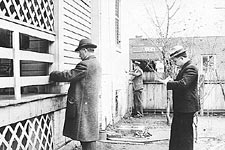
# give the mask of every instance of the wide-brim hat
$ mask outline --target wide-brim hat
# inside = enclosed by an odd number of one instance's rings
[[[80,41],[78,46],[75,50],[75,52],[78,51],[83,48],[97,48],[97,45],[93,44],[90,39],[83,39],[81,40]]]
[[[184,46],[174,46],[172,49],[172,53],[170,55],[170,59],[171,59],[184,55],[186,55],[186,50],[182,47]]]

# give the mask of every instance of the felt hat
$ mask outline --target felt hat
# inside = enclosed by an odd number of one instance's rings
[[[78,46],[75,50],[75,52],[76,52],[83,48],[97,48],[97,45],[93,44],[90,39],[83,39],[81,40],[80,41]]]
[[[170,54],[170,59],[172,59],[180,56],[184,56],[185,55],[186,57],[187,53],[186,55],[186,50],[181,46],[177,45],[179,46],[174,46],[172,49],[173,52]]]

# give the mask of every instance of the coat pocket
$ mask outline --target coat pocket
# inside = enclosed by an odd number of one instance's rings
[[[69,98],[67,101],[66,116],[68,118],[76,118],[77,116],[77,102],[73,99]]]

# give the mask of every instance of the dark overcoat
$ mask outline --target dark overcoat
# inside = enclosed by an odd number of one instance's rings
[[[167,84],[167,89],[169,90],[173,90],[173,110],[174,112],[189,113],[195,112],[199,110],[200,108],[199,103],[199,99],[197,86],[198,82],[198,70],[192,63],[191,65],[191,61],[189,61],[183,65],[176,78],[174,81],[169,81]]]
[[[70,82],[70,86],[68,91],[67,104],[64,127],[63,135],[75,140],[86,142],[91,141],[95,141],[99,139],[98,118],[98,106],[99,90],[101,83],[101,70],[100,65],[97,60],[95,56],[91,56],[85,60],[84,60],[77,64],[75,68],[69,71],[60,72],[58,71],[53,71],[50,75],[50,80],[60,82]]]

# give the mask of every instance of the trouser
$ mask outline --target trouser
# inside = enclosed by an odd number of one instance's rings
[[[82,150],[96,150],[96,141],[92,141],[90,142],[81,142]]]
[[[169,150],[193,150],[193,125],[192,127],[193,121],[194,113],[174,113],[173,119],[172,121],[170,139],[169,146]]]
[[[142,91],[140,90],[136,90],[138,91],[134,91],[134,115],[139,115],[137,114],[142,115],[143,115],[143,111],[142,98]]]

